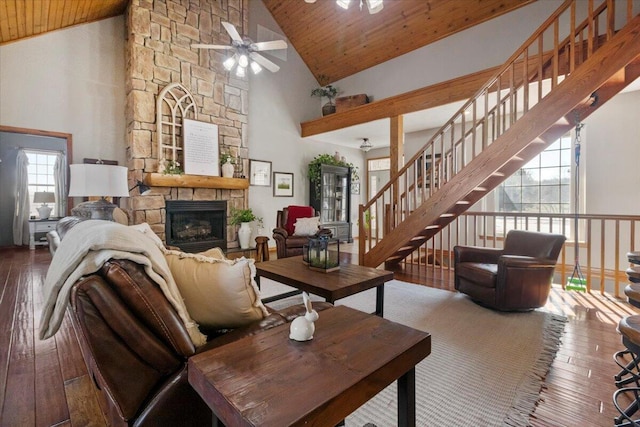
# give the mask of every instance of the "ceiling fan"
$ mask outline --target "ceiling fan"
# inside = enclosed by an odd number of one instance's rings
[[[192,44],[191,47],[195,48],[210,49],[231,50],[235,51],[233,55],[228,58],[223,62],[223,66],[230,72],[237,64],[236,71],[236,76],[243,77],[246,75],[246,69],[249,65],[254,74],[258,74],[263,67],[273,72],[277,72],[280,67],[257,52],[269,50],[287,49],[287,43],[283,40],[270,41],[255,43],[247,37],[242,37],[233,24],[226,22],[221,22],[232,41],[232,45]]]

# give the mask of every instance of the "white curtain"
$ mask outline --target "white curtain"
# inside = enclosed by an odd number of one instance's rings
[[[29,219],[30,203],[28,189],[28,159],[24,150],[19,150],[17,157],[16,166],[17,174],[15,194],[15,209],[13,221],[13,240],[15,245],[29,245]]]
[[[56,155],[56,160],[54,166],[55,193],[56,207],[55,214],[59,217],[64,217],[66,214],[66,190],[67,186],[66,184],[67,172],[66,174],[67,167],[66,156],[63,152]]]

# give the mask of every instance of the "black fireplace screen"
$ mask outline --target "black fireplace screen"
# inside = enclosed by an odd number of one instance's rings
[[[167,245],[179,247],[183,252],[200,252],[215,247],[219,247],[226,251],[226,201],[166,201],[166,241]]]

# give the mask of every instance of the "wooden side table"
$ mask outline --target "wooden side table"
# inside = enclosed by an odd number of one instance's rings
[[[269,261],[269,252],[268,245],[269,237],[263,236],[257,236],[255,240],[256,240],[257,255],[256,256],[256,262]]]
[[[35,241],[35,233],[46,233],[52,230],[56,230],[56,225],[59,219],[60,218],[52,218],[44,220],[38,220],[34,219],[29,221],[29,249],[34,250],[36,245],[46,245],[49,243],[46,241]]]
[[[230,259],[234,259],[242,256],[249,257],[253,258],[256,263],[269,260],[269,255],[267,243],[269,238],[265,236],[257,236],[256,239],[256,247],[252,248],[243,249],[239,248],[233,248],[225,250],[225,256]]]

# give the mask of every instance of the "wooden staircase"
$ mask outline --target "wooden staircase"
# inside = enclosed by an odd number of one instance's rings
[[[443,126],[367,204],[359,206],[360,235],[359,246],[360,264],[370,266],[398,263],[422,245],[442,228],[474,204],[547,147],[591,114],[640,75],[640,9],[640,4],[631,0],[606,0],[597,5],[595,0],[567,0],[523,45],[487,83]]]

